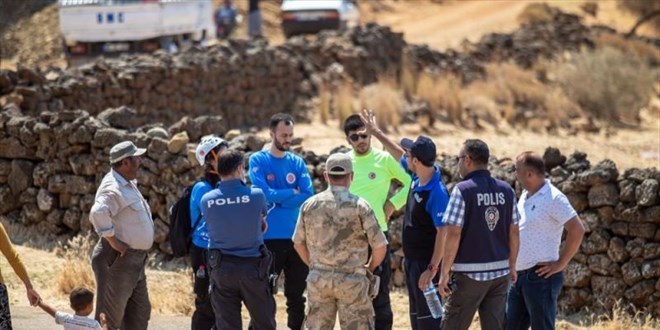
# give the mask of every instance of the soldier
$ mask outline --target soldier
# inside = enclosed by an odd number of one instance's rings
[[[309,308],[306,327],[310,329],[333,329],[338,311],[341,329],[374,329],[374,312],[371,299],[379,290],[370,285],[369,277],[382,261],[386,253],[387,241],[376,220],[373,210],[365,200],[349,192],[353,174],[351,157],[345,154],[335,153],[328,158],[324,175],[329,184],[329,188],[306,201],[302,206],[294,235],[294,248],[310,269],[307,281]],[[372,257],[368,261],[368,247],[372,248]]]

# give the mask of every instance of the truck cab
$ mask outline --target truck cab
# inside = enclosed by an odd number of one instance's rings
[[[134,51],[139,52],[147,52],[162,48],[169,41],[179,42],[200,41],[211,35],[215,29],[213,21],[213,4],[211,0],[58,0],[60,28],[67,52],[71,54],[90,54]]]

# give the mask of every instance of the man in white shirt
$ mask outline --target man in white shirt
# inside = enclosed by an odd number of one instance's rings
[[[518,281],[509,289],[506,314],[508,330],[528,329],[531,324],[532,330],[554,329],[557,310],[557,299],[563,284],[563,271],[577,251],[581,243],[585,230],[579,216],[563,193],[545,179],[545,167],[543,159],[537,154],[532,152],[525,152],[517,157],[515,167],[516,177],[524,189],[517,206],[520,217],[519,227],[520,233],[520,247],[516,267],[518,271]],[[567,231],[565,247],[559,251],[563,229]]]
[[[154,228],[149,205],[138,189],[136,179],[141,163],[140,157],[147,150],[138,148],[130,141],[124,141],[112,147],[110,154],[111,171],[104,176],[97,191],[94,204],[90,212],[90,220],[99,236],[101,237],[92,254],[92,265],[97,285],[97,298],[95,318],[99,320],[100,313],[106,313],[108,327],[112,329],[120,328],[142,330],[147,329],[151,311],[146,282],[145,269],[148,250],[153,246]]]

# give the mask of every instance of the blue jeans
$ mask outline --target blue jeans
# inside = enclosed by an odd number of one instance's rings
[[[518,272],[518,278],[516,283],[509,288],[508,298],[506,312],[506,330],[517,330],[528,329],[531,324],[532,330],[555,329],[555,322],[557,311],[557,300],[563,284],[563,272],[557,273],[546,279],[536,274],[537,266],[530,269]]]

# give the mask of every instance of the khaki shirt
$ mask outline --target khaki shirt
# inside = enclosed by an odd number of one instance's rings
[[[102,237],[114,236],[118,239],[127,244],[130,248],[140,250],[148,250],[153,246],[154,226],[149,205],[137,188],[137,180],[128,181],[113,169],[104,176],[97,191],[94,204],[91,209],[89,218],[97,233]]]
[[[293,237],[294,243],[306,246],[310,256],[310,269],[316,265],[329,266],[349,270],[362,267],[368,262],[368,245],[373,249],[385,246],[388,243],[377,222],[373,210],[365,200],[351,193],[345,187],[332,187],[310,198],[301,206],[301,210]]]

